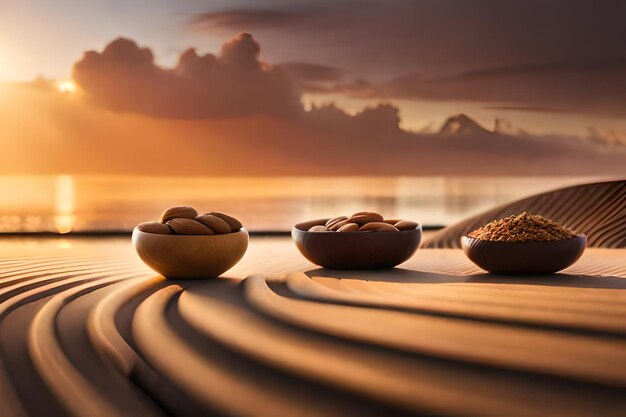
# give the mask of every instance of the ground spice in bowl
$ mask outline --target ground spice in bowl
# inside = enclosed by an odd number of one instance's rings
[[[576,237],[576,233],[555,222],[538,215],[534,215],[524,212],[518,215],[512,215],[508,217],[493,221],[472,232],[467,235],[473,238],[490,241],[517,242],[542,241],[558,241],[570,239]]]

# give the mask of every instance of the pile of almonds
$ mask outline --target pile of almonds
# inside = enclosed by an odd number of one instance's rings
[[[217,212],[212,212],[199,215],[194,208],[187,206],[172,207],[164,211],[159,222],[155,221],[146,222],[136,226],[140,231],[148,233],[161,234],[202,235],[227,234],[239,231],[242,227],[242,223],[238,220],[228,215]]]
[[[349,217],[345,216],[335,217],[327,221],[325,225],[319,225],[311,227],[308,232],[344,232],[367,231],[403,231],[414,230],[419,224],[413,221],[398,219],[384,219],[381,214],[374,212],[368,212],[365,211],[356,213]]]
[[[501,219],[493,221],[482,227],[469,233],[469,236],[478,239],[493,241],[515,242],[538,241],[554,241],[565,240],[576,237],[576,233],[566,228],[555,222],[538,215],[532,215],[524,212],[518,215],[514,215]]]

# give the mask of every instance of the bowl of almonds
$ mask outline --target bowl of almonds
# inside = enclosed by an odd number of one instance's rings
[[[186,206],[176,206],[164,211],[159,221],[152,221],[139,224],[133,231],[132,242],[140,258],[152,269],[167,278],[176,279],[191,279],[217,277],[235,265],[244,255],[248,246],[248,234],[239,220],[224,213],[214,212],[199,214],[194,208]]]
[[[313,263],[326,268],[337,269],[375,269],[392,268],[405,261],[413,255],[421,242],[422,230],[421,225],[414,221],[398,219],[385,219],[381,214],[373,212],[359,212],[349,216],[342,216],[331,218],[313,220],[296,224],[292,230],[292,237],[295,244],[303,256]]]
[[[566,268],[578,260],[585,250],[586,244],[586,236],[568,229],[561,225],[542,216],[524,213],[512,215],[489,223],[461,238],[462,248],[470,260],[483,269],[491,273],[506,274],[550,274]]]

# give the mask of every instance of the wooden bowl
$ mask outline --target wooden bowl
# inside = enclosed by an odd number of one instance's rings
[[[491,273],[506,274],[551,274],[572,265],[584,252],[586,245],[586,235],[580,234],[573,238],[559,241],[531,242],[510,242],[490,241],[478,239],[467,236],[462,236],[461,245],[467,257],[480,267]]]
[[[318,219],[296,224],[292,230],[292,237],[295,244],[304,257],[315,264],[326,268],[337,269],[375,269],[392,268],[410,258],[418,248],[421,240],[422,229],[420,224],[413,230],[394,232],[307,232],[310,227],[317,225],[324,225],[328,219]]]
[[[176,279],[192,279],[217,277],[235,265],[243,256],[247,250],[249,237],[245,228],[233,233],[214,235],[170,235],[156,234],[143,232],[135,228],[132,235],[132,242],[140,258],[152,269],[167,278]]]

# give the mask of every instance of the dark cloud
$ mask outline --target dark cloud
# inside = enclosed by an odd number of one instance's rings
[[[483,107],[486,109],[493,110],[520,111],[523,112],[551,113],[562,113],[567,112],[572,110],[544,107],[540,106],[526,105],[488,105]]]
[[[604,62],[626,56],[626,26],[623,22],[626,11],[626,3],[622,0],[556,0],[552,1],[530,0],[430,0],[358,1],[352,0],[287,2],[274,0],[263,3],[263,9],[254,1],[248,6],[214,11],[196,16],[191,22],[205,22],[204,30],[217,32],[255,29],[255,33],[269,48],[270,55],[279,61],[299,60],[343,67],[365,77],[389,77],[414,72],[430,78],[456,74],[478,68],[519,67],[539,62]]]
[[[332,94],[343,94],[352,98],[361,98],[365,99],[374,98],[382,98],[378,88],[367,81],[362,79],[358,79],[351,81],[344,81],[329,83],[300,82],[301,89],[306,92]]]
[[[561,63],[550,63],[515,67],[497,68],[467,72],[454,77],[428,78],[415,74],[397,78],[379,87],[379,94],[388,97],[417,98],[428,100],[472,101],[489,103],[488,108],[550,112],[594,113],[622,117],[626,117],[626,60],[613,60],[578,63],[573,62]]]
[[[371,133],[375,132],[382,135],[394,133],[407,133],[400,128],[400,121],[399,110],[395,106],[388,104],[383,104],[373,107],[369,107],[352,116],[348,115],[342,110],[331,104],[318,107],[313,107],[311,111],[307,112],[306,117],[303,121],[307,128],[314,130],[320,129],[325,130],[335,130],[335,133],[361,131],[364,138],[368,137]],[[358,143],[360,139],[355,139],[354,142]]]
[[[303,91],[340,93],[359,97],[379,97],[480,102],[491,108],[626,116],[626,36],[626,2],[622,0],[549,0],[396,0],[387,2],[344,0],[322,3],[318,1],[285,2],[274,0],[264,3],[261,9],[257,4],[199,14],[190,21],[192,26],[215,32],[252,29],[268,46],[270,55],[276,59],[307,62],[306,66],[290,68]],[[315,65],[342,69],[353,78],[322,81],[306,78],[315,76]]]
[[[579,61],[537,63],[528,65],[509,67],[501,67],[475,70],[467,71],[453,78],[468,79],[478,79],[491,78],[499,76],[520,75],[526,76],[531,75],[538,76],[556,74],[556,75],[571,74],[577,74],[588,75],[596,73],[601,74],[609,72],[626,72],[626,57],[621,57],[614,59],[610,59],[599,61]]]
[[[282,70],[259,61],[260,46],[248,33],[242,33],[224,44],[219,55],[199,55],[193,48],[182,53],[176,68],[168,69],[156,65],[151,49],[139,47],[134,41],[120,38],[112,42],[101,52],[89,51],[74,65],[73,76],[74,80],[93,102],[113,110],[135,112],[166,118],[204,118],[245,116],[259,114],[278,116],[292,116],[302,111],[299,96]]]
[[[309,82],[335,82],[340,80],[344,75],[340,69],[331,66],[304,62],[288,62],[280,65],[287,73],[298,81]]]
[[[317,64],[300,62],[280,64],[280,67],[287,73],[303,92],[318,93],[328,93],[341,94],[355,98],[376,98],[380,95],[376,86],[364,79],[356,77],[346,72],[335,67]]]
[[[304,23],[313,20],[316,16],[300,11],[266,10],[259,9],[249,10],[241,9],[201,13],[197,14],[190,19],[188,23],[192,28],[212,30],[218,30],[222,29],[229,32],[244,27],[248,30],[268,28],[276,28],[293,27]]]

